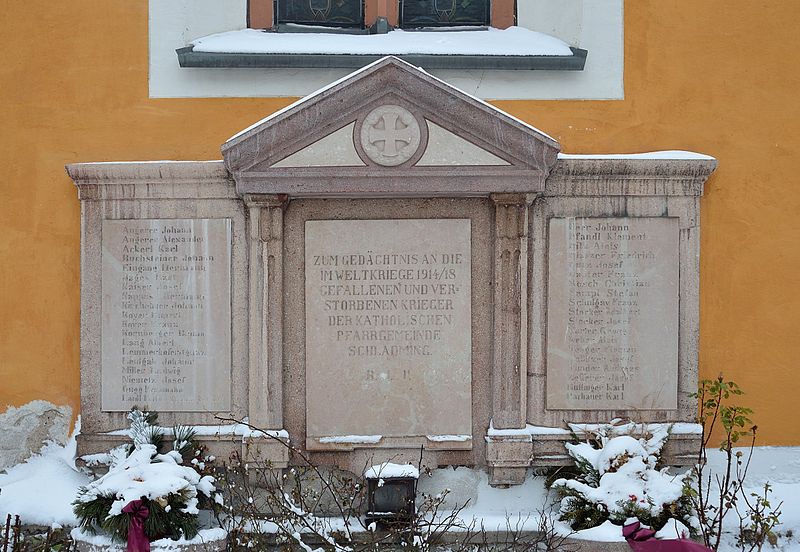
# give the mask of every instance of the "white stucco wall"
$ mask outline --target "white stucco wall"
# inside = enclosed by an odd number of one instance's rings
[[[485,99],[622,99],[624,94],[623,79],[623,0],[518,0],[518,19],[521,26],[556,36],[574,46],[587,49],[589,53],[584,71],[525,71],[449,70],[433,71],[435,75],[467,92]],[[150,55],[149,89],[151,97],[264,97],[303,96],[347,74],[347,69],[227,69],[183,68],[179,66],[175,50],[202,36],[246,27],[246,0],[149,0],[149,33]]]

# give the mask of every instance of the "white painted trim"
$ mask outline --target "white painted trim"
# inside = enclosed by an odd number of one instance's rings
[[[432,72],[439,78],[469,93],[484,99],[620,99],[624,98],[623,79],[623,0],[518,0],[519,24],[530,29],[551,34],[575,46],[587,49],[589,53],[584,71],[530,71],[444,70]],[[292,97],[303,96],[349,73],[349,69],[226,69],[180,68],[175,50],[202,36],[246,27],[246,0],[149,0],[149,37],[150,51],[149,82],[150,98],[236,97]]]

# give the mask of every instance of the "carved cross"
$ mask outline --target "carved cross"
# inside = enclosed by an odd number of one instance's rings
[[[413,141],[414,137],[413,131],[408,125],[398,130],[397,123],[399,117],[399,113],[385,113],[380,116],[384,124],[384,128],[380,129],[375,126],[370,127],[369,132],[369,143],[374,144],[377,142],[384,142],[382,154],[387,157],[396,157],[402,149]],[[398,149],[398,143],[405,144]]]

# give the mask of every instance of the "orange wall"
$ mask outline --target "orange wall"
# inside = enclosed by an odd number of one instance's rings
[[[763,444],[800,444],[800,424],[794,423],[800,352],[800,223],[800,191],[793,154],[800,148],[800,116],[798,58],[791,47],[796,37],[800,3],[769,0],[629,0],[625,7],[625,101],[503,101],[497,105],[560,139],[565,151],[588,153],[688,149],[716,155],[721,165],[708,184],[702,206],[701,371],[706,378],[722,372],[739,382],[748,394],[741,400],[756,411]],[[148,99],[147,1],[81,0],[70,2],[4,2],[4,27],[0,40],[0,310],[0,409],[39,398],[77,408],[79,393],[79,205],[75,190],[63,169],[65,163],[85,161],[220,158],[219,146],[227,137],[287,103],[290,99]]]

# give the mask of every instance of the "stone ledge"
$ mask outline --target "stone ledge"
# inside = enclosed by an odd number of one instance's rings
[[[325,168],[297,168],[273,169],[268,173],[238,173],[233,176],[237,179],[237,189],[240,194],[285,194],[294,198],[343,198],[347,199],[457,197],[486,197],[494,193],[515,193],[534,194],[542,191],[542,183],[546,175],[542,171],[504,167],[475,167],[456,166],[452,167],[413,167],[407,171],[399,172],[384,168],[343,168],[338,175],[328,175]]]
[[[358,449],[368,449],[378,451],[382,449],[412,449],[417,451],[422,447],[429,451],[472,450],[473,446],[471,436],[467,439],[432,439],[426,436],[403,437],[385,436],[376,436],[372,439],[365,440],[355,437],[351,440],[336,437],[328,440],[323,437],[306,437],[306,449],[310,451],[352,451]]]
[[[175,49],[180,66],[184,68],[348,68],[357,69],[383,58],[385,54],[304,54],[282,53],[236,53],[196,52],[192,46]],[[535,55],[531,56],[471,55],[398,54],[397,57],[413,65],[430,70],[447,69],[480,70],[520,70],[581,71],[585,68],[588,50],[571,47],[572,55],[558,56]]]

